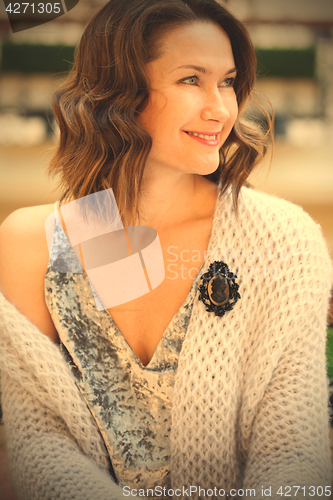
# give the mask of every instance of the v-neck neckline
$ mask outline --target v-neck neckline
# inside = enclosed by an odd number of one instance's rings
[[[102,315],[104,318],[106,323],[112,325],[124,345],[126,345],[127,350],[140,367],[148,370],[152,368],[153,362],[157,352],[160,348],[173,323],[175,322],[181,311],[188,302],[195,287],[196,287],[203,269],[206,269],[208,260],[209,261],[214,238],[216,234],[217,214],[220,206],[221,198],[219,186],[217,186],[217,192],[209,240],[208,242],[207,249],[204,253],[204,260],[193,282],[190,290],[183,303],[170,320],[159,341],[147,365],[143,364],[140,359],[129,344],[107,309],[98,310],[97,307],[91,318],[95,324],[99,323]],[[93,287],[86,272],[82,269],[83,278],[86,282],[89,289],[88,293],[93,301],[96,304],[96,297],[100,301],[98,294],[93,288]],[[192,313],[196,297],[194,295],[189,321],[187,327],[187,331],[190,326]],[[67,235],[65,234],[61,222],[60,224],[60,228],[67,240]]]
[[[126,339],[112,317],[110,313],[106,308],[99,312],[108,318],[108,322],[113,326],[122,342],[130,353],[133,358],[142,369],[151,369],[157,352],[158,352],[173,323],[175,322],[181,311],[188,302],[193,292],[193,290],[197,285],[203,270],[207,267],[205,265],[209,259],[209,255],[210,255],[214,237],[216,232],[215,227],[217,219],[217,214],[220,198],[220,191],[217,185],[217,192],[209,240],[207,248],[204,253],[205,257],[203,262],[192,284],[190,291],[182,304],[170,320],[159,341],[147,365],[143,364]],[[189,321],[187,327],[187,331],[190,325],[195,298],[194,296]],[[98,296],[97,292],[94,293]]]
[[[192,298],[192,304],[189,321],[192,315],[193,305],[195,297],[192,296],[194,289],[197,285],[199,279],[199,275],[205,263],[203,262],[198,272],[196,277],[193,282],[190,290],[188,294],[183,303],[171,319],[164,331],[148,363],[145,366],[128,342],[125,337],[107,309],[105,309],[102,311],[108,315],[108,320],[115,330],[117,334],[123,345],[125,345],[128,352],[130,352],[131,356],[142,369],[153,370],[151,369],[155,368],[154,362],[156,357],[168,335],[171,328],[184,308],[189,302],[191,298]]]

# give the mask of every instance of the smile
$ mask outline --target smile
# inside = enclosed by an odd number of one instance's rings
[[[199,133],[187,131],[184,131],[189,135],[190,135],[201,138],[207,140],[211,141],[215,141],[217,138],[217,134],[211,135]]]
[[[196,141],[207,146],[211,146],[215,147],[219,145],[219,140],[218,135],[219,133],[215,134],[203,133],[196,132],[184,131],[186,134]]]

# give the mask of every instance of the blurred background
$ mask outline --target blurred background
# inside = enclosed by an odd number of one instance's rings
[[[302,206],[322,228],[330,253],[333,259],[333,0],[219,0],[246,24],[256,48],[258,60],[258,78],[256,88],[270,99],[275,112],[275,150],[271,167],[265,163],[251,175],[250,181],[259,189],[286,199]],[[12,211],[20,207],[48,203],[57,200],[56,181],[46,178],[45,169],[55,147],[58,136],[51,109],[51,98],[58,85],[64,80],[73,60],[74,49],[87,23],[98,9],[105,4],[106,0],[82,0],[70,11],[52,22],[13,34],[3,4],[0,0],[0,223]],[[0,496],[0,500],[10,500],[15,498],[8,480],[3,443],[4,437],[0,429]],[[328,374],[333,380],[333,329],[328,330]],[[333,323],[332,313],[329,321]]]

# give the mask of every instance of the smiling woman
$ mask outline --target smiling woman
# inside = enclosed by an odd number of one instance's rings
[[[2,398],[9,459],[19,500],[110,500],[136,496],[153,498],[250,496],[254,498],[288,496],[293,487],[306,499],[329,494],[331,479],[325,355],[326,318],[331,282],[331,264],[319,226],[299,207],[246,186],[247,176],[267,152],[270,137],[243,118],[247,102],[253,101],[256,64],[255,53],[245,27],[215,0],[110,0],[88,24],[76,52],[76,61],[66,83],[55,94],[53,106],[60,130],[60,143],[48,170],[61,176],[62,196],[55,206],[30,207],[12,213],[0,228],[0,366],[2,370]],[[154,288],[148,280],[158,266],[129,224],[151,227],[149,244],[157,241],[165,263],[165,278]],[[101,287],[116,296],[135,289],[140,275],[147,291],[111,308],[101,300]],[[86,250],[90,247],[89,259],[97,264],[102,286],[92,280]],[[74,221],[67,214],[75,206],[84,207]],[[110,191],[116,203],[107,202]]]
[[[194,22],[171,32],[165,41],[161,57],[147,64],[147,68],[150,90],[150,96],[148,104],[138,117],[138,121],[148,132],[153,142],[146,164],[145,173],[147,181],[152,171],[156,176],[156,168],[168,168],[174,171],[205,175],[214,173],[218,168],[220,161],[219,151],[230,134],[238,115],[237,97],[234,88],[236,70],[230,40],[222,28],[218,25],[206,22]],[[200,76],[193,74],[195,70]]]
[[[213,148],[205,148],[203,157],[216,158],[206,171],[199,172],[215,182],[221,181],[223,193],[231,186],[236,209],[239,191],[253,168],[266,155],[271,129],[266,136],[243,117],[242,112],[250,95],[252,102],[256,102],[253,89],[256,73],[256,59],[253,46],[245,27],[217,2],[187,2],[174,0],[151,3],[132,0],[124,12],[124,4],[119,1],[110,1],[88,25],[77,48],[75,63],[68,80],[55,95],[53,106],[62,133],[58,151],[49,167],[51,173],[60,174],[64,188],[61,202],[109,187],[113,189],[121,216],[127,224],[138,222],[142,218],[144,181],[146,163],[162,146],[168,154],[176,147],[185,131],[208,135],[219,135],[212,142],[218,141]],[[179,197],[173,188],[169,205],[174,206],[173,200]],[[152,127],[159,135],[154,142],[151,135]],[[195,139],[189,139],[188,148],[195,147]],[[151,112],[155,113],[153,122],[147,123]],[[153,212],[157,213],[155,196]],[[264,109],[269,125],[271,119]]]

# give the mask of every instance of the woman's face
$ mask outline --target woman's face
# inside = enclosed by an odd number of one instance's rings
[[[236,70],[231,46],[229,38],[219,25],[207,22],[195,22],[176,29],[169,33],[164,40],[161,57],[147,64],[147,70],[150,86],[150,94],[147,106],[137,119],[150,135],[153,142],[146,166],[146,170],[156,173],[156,168],[172,170],[179,172],[205,175],[214,172],[219,164],[219,150],[229,135],[237,117],[238,111],[236,96],[233,86]]]

